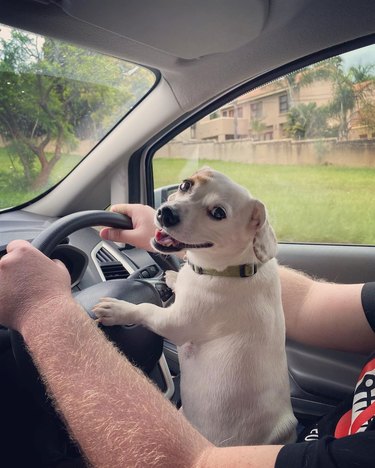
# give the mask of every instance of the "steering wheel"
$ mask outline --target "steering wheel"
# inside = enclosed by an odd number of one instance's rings
[[[82,228],[93,226],[105,226],[124,229],[132,229],[132,223],[129,217],[116,213],[97,210],[78,212],[64,217],[54,222],[34,239],[32,244],[47,256],[53,258],[53,251],[68,235]],[[127,357],[130,361],[149,374],[161,357],[163,346],[163,338],[151,331],[141,326],[123,326],[101,327],[109,340],[113,342]],[[161,299],[156,289],[149,283],[135,279],[127,279],[111,280],[94,285],[76,294],[75,298],[90,317],[94,318],[91,310],[101,297],[113,297],[135,303],[147,302],[161,306]],[[26,348],[22,336],[14,330],[10,330],[11,340],[14,356],[24,378],[26,384],[38,402],[49,411],[51,407],[38,372]]]

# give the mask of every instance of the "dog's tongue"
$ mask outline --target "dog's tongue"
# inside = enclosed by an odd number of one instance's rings
[[[164,246],[171,246],[175,244],[176,242],[176,240],[174,239],[168,234],[163,230],[159,229],[157,229],[154,236],[156,241],[160,244]]]

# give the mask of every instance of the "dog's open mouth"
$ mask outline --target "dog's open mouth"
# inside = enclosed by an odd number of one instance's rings
[[[176,252],[185,249],[189,249],[206,248],[214,246],[209,242],[198,244],[189,244],[181,242],[175,239],[162,229],[157,229],[154,237],[152,241],[153,246],[156,250],[164,252]]]

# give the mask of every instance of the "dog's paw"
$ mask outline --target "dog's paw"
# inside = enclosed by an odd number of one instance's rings
[[[167,270],[165,273],[165,279],[167,286],[173,290],[173,291],[175,290],[175,286],[177,279],[178,272],[171,270]]]
[[[93,307],[92,311],[95,315],[97,317],[97,321],[106,326],[119,325],[128,325],[136,323],[135,317],[134,304],[129,303],[118,299],[105,297],[100,299],[100,302]]]

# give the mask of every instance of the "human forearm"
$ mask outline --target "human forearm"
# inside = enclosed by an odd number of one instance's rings
[[[300,331],[303,335],[305,344],[311,338],[313,346],[328,347],[333,349],[351,352],[364,353],[372,352],[375,346],[375,335],[368,322],[364,313],[361,301],[362,284],[348,284],[315,283],[312,288],[306,302],[304,310],[304,323]]]
[[[292,339],[315,346],[324,347],[346,351],[361,352],[371,352],[375,346],[375,335],[368,322],[363,310],[361,299],[362,284],[339,284],[316,281],[301,273],[293,270],[281,267],[280,272],[283,302],[286,324],[287,336]]]
[[[262,446],[251,446],[231,447],[219,448],[215,447],[206,449],[198,462],[197,468],[274,468],[275,466],[277,457],[282,447],[281,445],[264,445]]]
[[[165,399],[154,387],[148,384],[143,376],[109,343],[101,332],[72,299],[63,303],[51,304],[44,310],[38,310],[38,321],[26,320],[21,331],[39,369],[59,410],[62,414],[74,438],[78,441],[85,455],[93,466],[194,466],[204,449],[209,445]]]

